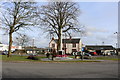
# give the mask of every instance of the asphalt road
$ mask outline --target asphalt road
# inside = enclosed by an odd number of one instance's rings
[[[116,61],[106,61],[104,62],[92,62],[88,63],[90,62],[84,63],[86,62],[80,63],[19,63],[3,62],[2,67],[2,77],[5,78],[118,78],[118,62]]]
[[[0,80],[2,77],[2,61],[0,61]]]

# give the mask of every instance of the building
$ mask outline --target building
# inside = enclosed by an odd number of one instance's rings
[[[9,46],[5,44],[0,43],[0,51],[8,51]],[[12,45],[11,50],[11,51],[15,51],[15,49],[22,49],[22,47],[20,46],[16,46]]]
[[[43,54],[45,50],[44,48],[40,48],[28,46],[29,47],[23,47],[23,49],[17,49],[13,52],[16,54]]]
[[[8,51],[8,45],[0,43],[0,51]]]
[[[11,51],[15,51],[17,49],[22,49],[22,46],[14,46],[14,44],[11,48]]]
[[[65,53],[71,54],[72,52],[76,52],[81,51],[82,47],[82,43],[80,38],[74,38],[70,39],[62,39],[62,49],[63,49]],[[49,44],[49,47],[56,50],[57,52],[57,45],[58,47],[57,43],[58,39],[52,39]]]
[[[39,53],[44,53],[44,50],[46,49],[42,48],[32,47],[24,47],[25,52],[28,54],[32,53],[36,53],[41,54]]]
[[[111,45],[87,45],[86,44],[85,49],[91,52],[93,51],[97,53],[99,55],[100,55],[104,52],[115,51],[115,48]]]

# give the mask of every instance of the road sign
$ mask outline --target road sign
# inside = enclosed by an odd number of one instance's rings
[[[82,47],[81,51],[84,51],[85,49],[85,47]]]

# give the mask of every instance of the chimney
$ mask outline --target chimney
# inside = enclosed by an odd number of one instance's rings
[[[52,40],[54,40],[54,37],[52,37]]]
[[[70,36],[70,41],[72,38],[72,36]]]

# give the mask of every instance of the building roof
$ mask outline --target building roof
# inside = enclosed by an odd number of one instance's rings
[[[77,38],[73,39],[63,39],[62,43],[79,43],[80,39],[81,38]],[[58,39],[54,39],[54,40],[57,44]]]
[[[31,50],[29,51],[36,50],[43,50],[45,48],[38,48],[34,46],[35,47],[28,46],[30,47],[24,47],[25,50]]]
[[[111,45],[86,45],[85,47],[90,50],[113,50],[115,48]]]

